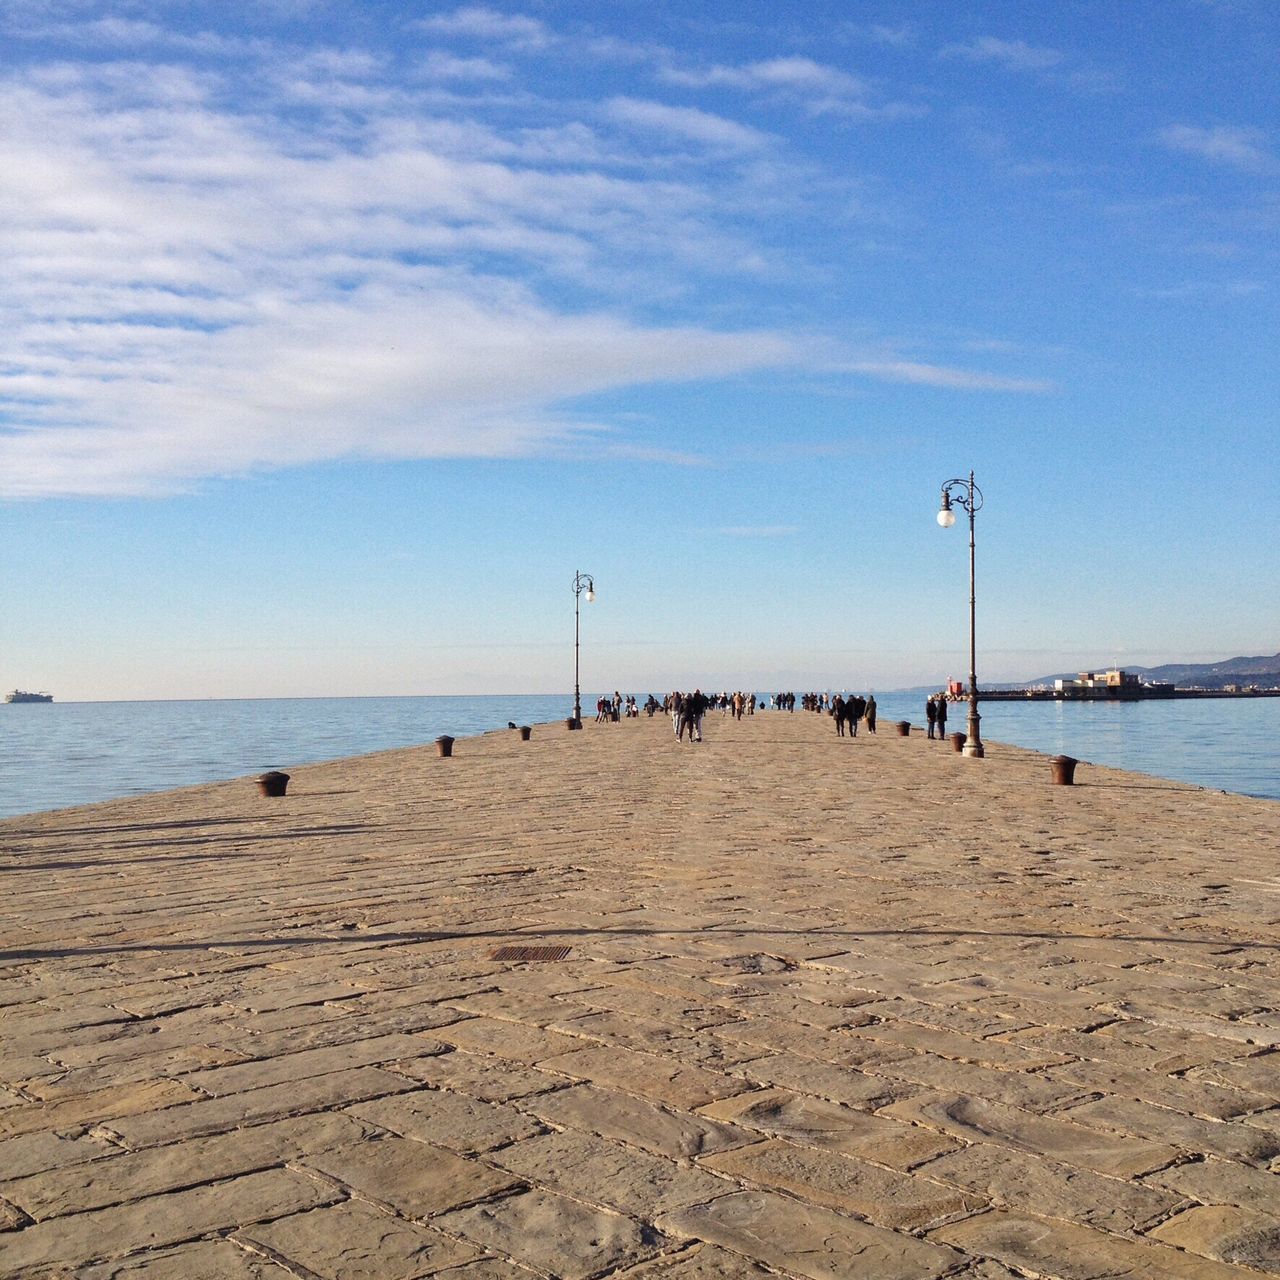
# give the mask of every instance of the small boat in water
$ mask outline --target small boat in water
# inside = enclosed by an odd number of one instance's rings
[[[44,692],[35,693],[15,689],[4,697],[5,703],[51,703],[54,695]]]

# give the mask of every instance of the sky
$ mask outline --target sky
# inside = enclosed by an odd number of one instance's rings
[[[109,4],[0,0],[0,685],[53,691],[59,700],[571,691],[576,570],[593,575],[598,598],[581,606],[583,690],[902,688],[968,675],[968,518],[944,531],[935,521],[942,484],[974,473],[984,501],[975,518],[978,679],[1007,682],[1099,666],[1209,660],[1280,650],[1277,537],[1280,194],[1280,9],[1270,0],[1065,0],[1061,3],[828,0],[461,3],[289,0]]]

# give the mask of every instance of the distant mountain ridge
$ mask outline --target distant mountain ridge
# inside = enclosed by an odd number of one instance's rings
[[[1149,668],[1120,664],[1122,668],[1150,683],[1172,683],[1178,686],[1218,689],[1230,684],[1270,686],[1280,685],[1280,653],[1268,656],[1242,656],[1210,664],[1171,663]],[[992,689],[1011,689],[1045,685],[1052,686],[1057,679],[1075,679],[1080,671],[1071,671],[1020,682],[985,685]],[[1091,669],[1100,671],[1107,669],[1109,664],[1102,663]]]

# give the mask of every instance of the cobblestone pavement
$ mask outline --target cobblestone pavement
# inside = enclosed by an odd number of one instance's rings
[[[712,714],[703,744],[677,744],[662,719],[459,740],[451,760],[420,749],[295,770],[288,797],[267,800],[246,780],[0,823],[5,922],[0,950],[0,1275],[163,1280],[363,1278],[708,1280],[713,1277],[1219,1278],[1280,1272],[1280,806],[1082,765],[1076,787],[1051,786],[1045,758],[996,744],[977,762],[914,735],[838,739],[827,719],[769,712],[738,723]],[[509,945],[560,949],[561,958],[494,960]]]

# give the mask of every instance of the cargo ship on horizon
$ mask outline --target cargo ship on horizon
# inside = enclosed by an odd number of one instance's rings
[[[52,703],[53,695],[46,692],[35,693],[16,689],[5,695],[4,702],[9,703]]]

